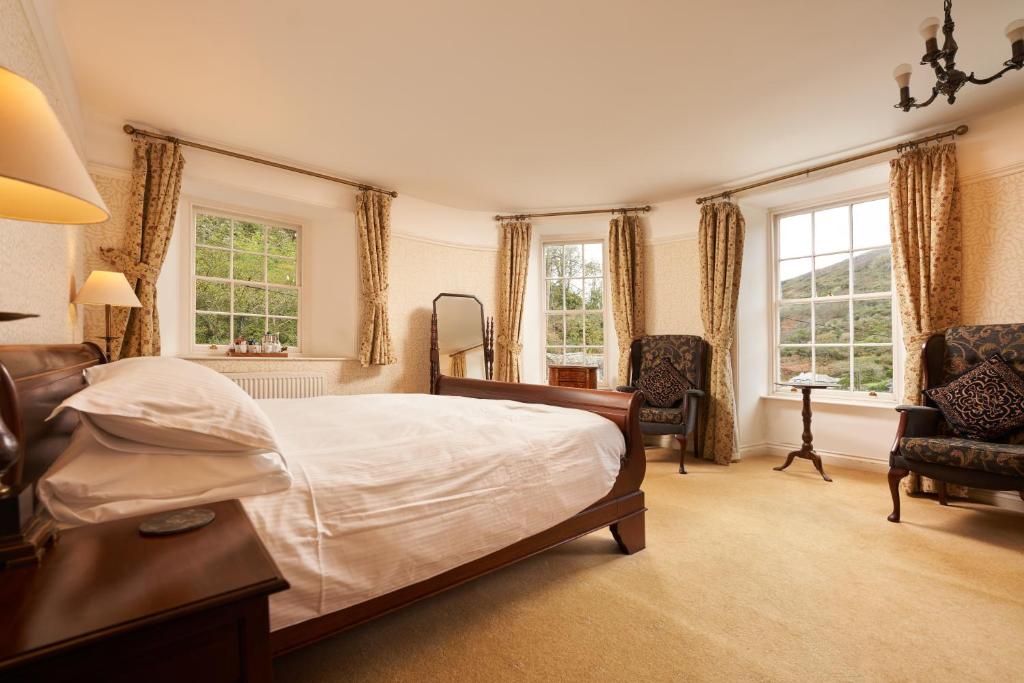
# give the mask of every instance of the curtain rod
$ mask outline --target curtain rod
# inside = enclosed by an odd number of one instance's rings
[[[617,213],[626,214],[632,212],[649,212],[653,208],[649,205],[634,207],[621,207],[617,208],[559,212],[505,215],[498,215],[494,216],[494,221],[515,220],[524,220],[534,218],[565,216]]]
[[[123,127],[124,132],[130,135],[136,134],[203,150],[272,167],[358,188],[362,190],[374,191],[394,197],[399,196],[396,191],[384,189],[358,182],[294,166],[273,161],[212,146],[201,143],[136,128],[126,123]]]
[[[805,175],[874,156],[915,146],[948,137],[964,136],[968,131],[968,126],[962,124],[956,128],[916,139],[859,154],[774,177],[707,196],[699,197],[696,201],[697,205],[721,198],[727,198],[734,194],[756,188]]]

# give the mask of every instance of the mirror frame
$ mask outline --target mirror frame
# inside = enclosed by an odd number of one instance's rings
[[[455,297],[471,299],[479,304],[481,323],[481,331],[484,354],[485,379],[490,381],[493,377],[493,318],[485,317],[483,304],[475,295],[443,292],[433,298],[432,307],[430,353],[430,393],[435,395],[437,382],[440,375],[440,359],[438,335],[437,302],[441,297]]]

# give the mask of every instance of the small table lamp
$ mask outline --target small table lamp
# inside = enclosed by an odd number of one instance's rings
[[[117,306],[134,308],[142,305],[123,273],[107,271],[96,270],[91,272],[86,281],[73,301],[77,304],[96,305],[105,305],[106,335],[102,338],[106,341],[105,350],[109,362],[111,347],[111,341],[119,337],[111,335],[111,316],[112,306]]]

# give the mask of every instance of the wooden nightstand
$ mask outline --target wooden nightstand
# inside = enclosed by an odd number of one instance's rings
[[[591,389],[597,389],[597,367],[591,366],[551,365],[549,369],[549,385],[555,386],[572,387]]]
[[[0,571],[0,681],[186,681],[270,681],[272,674],[269,641],[268,596],[289,586],[262,544],[238,500],[203,505],[216,511],[216,519],[206,527],[174,536],[145,538],[138,533],[139,517],[76,528],[63,532],[39,565]]]

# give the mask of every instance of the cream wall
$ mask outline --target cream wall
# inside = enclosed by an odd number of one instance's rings
[[[0,310],[40,314],[38,318],[0,323],[0,343],[66,343],[81,339],[81,328],[75,307],[70,302],[83,277],[82,256],[85,241],[82,227],[0,220]],[[44,92],[73,141],[77,142],[73,106],[63,95],[57,74],[46,56],[47,50],[39,44],[38,22],[31,4],[12,0],[0,0],[0,65],[32,81]]]

